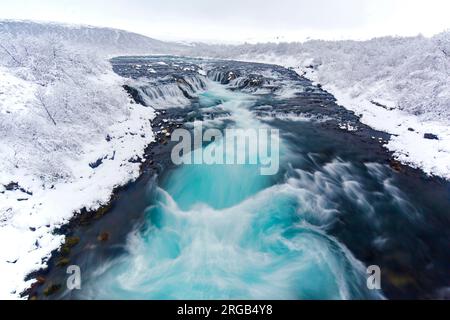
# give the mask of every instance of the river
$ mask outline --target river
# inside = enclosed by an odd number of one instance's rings
[[[450,262],[450,190],[449,183],[396,163],[382,146],[389,138],[388,134],[375,131],[359,122],[358,116],[336,104],[333,96],[290,70],[273,65],[160,56],[156,57],[121,57],[112,59],[114,70],[120,75],[130,79],[128,90],[136,102],[154,107],[159,114],[153,125],[158,140],[149,150],[149,160],[140,179],[117,192],[110,211],[101,219],[72,228],[69,235],[80,240],[69,255],[70,263],[81,266],[82,290],[66,290],[63,285],[56,294],[45,296],[42,288],[36,291],[45,298],[111,299],[340,299],[431,298],[448,294]],[[172,164],[170,154],[175,142],[168,141],[175,128],[184,128],[193,134],[199,124],[206,129],[233,129],[276,130],[278,144],[275,174],[261,175],[264,159],[244,164]],[[56,252],[45,274],[48,283],[63,283],[66,276]],[[381,290],[369,289],[367,285],[367,266],[377,265],[381,272]],[[212,149],[233,152],[223,145],[225,138],[202,144],[193,153],[211,154]],[[107,232],[109,238],[99,240],[100,232]],[[257,150],[248,147],[249,157]]]

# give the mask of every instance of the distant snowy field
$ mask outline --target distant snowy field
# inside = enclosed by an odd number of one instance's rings
[[[248,44],[236,46],[226,45],[198,45],[193,51],[193,55],[277,64],[292,68],[302,75],[320,84],[338,99],[338,103],[360,115],[362,122],[378,130],[384,131],[394,135],[386,146],[398,160],[413,167],[420,168],[428,174],[450,179],[450,32],[444,32],[431,38],[426,38],[421,36],[406,38],[385,37],[366,41],[310,41],[303,43],[290,43]]]

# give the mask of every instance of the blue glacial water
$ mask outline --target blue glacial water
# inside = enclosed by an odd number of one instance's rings
[[[311,224],[301,212],[304,205],[294,178],[289,179],[285,168],[283,174],[277,176],[261,175],[260,164],[228,165],[198,165],[182,165],[171,171],[152,195],[154,204],[146,208],[146,220],[144,226],[131,235],[127,247],[128,253],[115,261],[88,286],[94,298],[157,299],[340,299],[382,297],[378,291],[370,292],[365,286],[365,268],[348,250],[319,226]],[[222,101],[214,107],[228,111],[233,124],[227,128],[270,128],[258,120],[249,109],[255,102],[251,95],[230,91],[221,85],[210,83],[209,90],[200,95],[199,100],[201,106],[212,107],[212,101]],[[280,162],[285,166],[294,154],[290,153],[288,145],[281,141]],[[224,141],[216,141],[204,146],[204,150],[219,146]],[[205,127],[214,126],[206,120]],[[321,222],[326,223],[327,216]]]
[[[394,164],[380,142],[387,141],[389,136],[364,126],[354,114],[337,105],[331,95],[291,71],[277,66],[229,61],[218,61],[171,57],[123,57],[112,60],[114,70],[129,80],[128,91],[136,102],[156,109],[159,114],[153,125],[158,142],[149,154],[153,164],[144,169],[140,179],[117,193],[108,214],[98,220],[78,226],[71,234],[80,238],[79,244],[72,248],[68,258],[82,269],[82,289],[73,291],[63,290],[47,298],[104,299],[334,299],[443,298],[450,289],[448,244],[450,240],[450,186],[448,182],[424,176],[421,172]],[[263,157],[255,164],[231,165],[172,165],[169,157],[172,146],[165,135],[169,123],[192,130],[200,121],[204,129],[279,129],[279,144],[279,169],[276,175],[261,175],[261,169],[268,159]],[[381,269],[381,290],[368,290],[366,267],[377,264]],[[67,277],[65,269],[58,266],[56,256],[45,276],[48,283],[63,283]],[[224,146],[223,139],[217,139],[192,152],[205,155]],[[108,241],[99,241],[98,235],[107,230]],[[342,130],[343,125],[358,129],[354,131]],[[225,154],[234,152],[226,145]]]

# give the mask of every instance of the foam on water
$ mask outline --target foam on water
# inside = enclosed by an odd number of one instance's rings
[[[309,224],[297,211],[299,205],[295,190],[287,185],[270,187],[234,207],[218,211],[201,204],[188,211],[181,210],[169,194],[161,189],[157,190],[159,202],[147,211],[148,227],[137,232],[130,238],[128,255],[117,261],[96,279],[94,298],[187,299],[225,299],[232,298],[269,299],[341,299],[370,297],[370,293],[364,289],[363,267],[333,238],[328,236],[320,229]]]
[[[88,283],[84,284],[83,296],[92,298],[149,299],[325,299],[380,298],[382,293],[367,290],[365,268],[344,246],[326,233],[327,227],[340,214],[334,207],[331,198],[314,190],[339,188],[331,183],[333,175],[342,175],[348,172],[347,164],[338,162],[330,164],[315,176],[300,170],[291,170],[277,184],[273,177],[260,175],[259,165],[183,165],[174,170],[153,193],[153,205],[147,209],[145,225],[130,235],[126,254],[112,261],[95,272]],[[212,101],[222,101],[214,108],[221,108],[230,112],[234,128],[255,128],[268,126],[257,121],[248,108],[252,103],[251,96],[226,90],[217,85],[199,98],[205,106],[213,106]],[[281,142],[281,162],[285,165],[293,155],[289,151],[289,147]],[[353,194],[357,186],[349,178],[343,189]],[[368,205],[361,196],[360,204],[364,209]],[[209,148],[223,141],[215,141],[204,148]]]

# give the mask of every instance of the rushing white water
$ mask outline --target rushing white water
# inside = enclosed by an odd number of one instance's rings
[[[161,78],[154,82],[148,80],[150,79],[132,81],[132,85],[136,87],[141,97],[145,104],[156,109],[163,109],[173,107],[178,107],[188,105],[190,102],[190,98],[195,97],[205,90],[207,79],[203,76],[200,75],[196,76],[187,76],[181,77],[175,80],[173,78],[169,77],[161,83]]]
[[[338,160],[312,178],[305,172],[299,170],[288,173],[277,184],[273,177],[260,175],[259,165],[183,165],[174,170],[153,193],[155,204],[146,210],[147,220],[145,226],[130,235],[126,254],[112,261],[96,271],[89,282],[84,284],[83,297],[133,299],[227,299],[231,298],[254,299],[326,299],[381,298],[381,293],[367,290],[365,268],[342,244],[326,233],[326,227],[338,214],[328,196],[314,192],[314,188],[326,187],[331,191],[340,187],[325,178],[348,169],[346,164]],[[259,122],[248,109],[254,101],[251,95],[229,91],[219,84],[209,84],[209,90],[200,96],[200,105],[211,106],[211,101],[222,100],[221,104],[213,107],[230,112],[234,128],[259,128],[268,126]],[[280,155],[282,162],[286,168],[293,154],[289,152],[289,146],[282,140]],[[217,124],[217,120],[203,123],[205,126]],[[223,141],[216,141],[204,148],[209,148]]]

